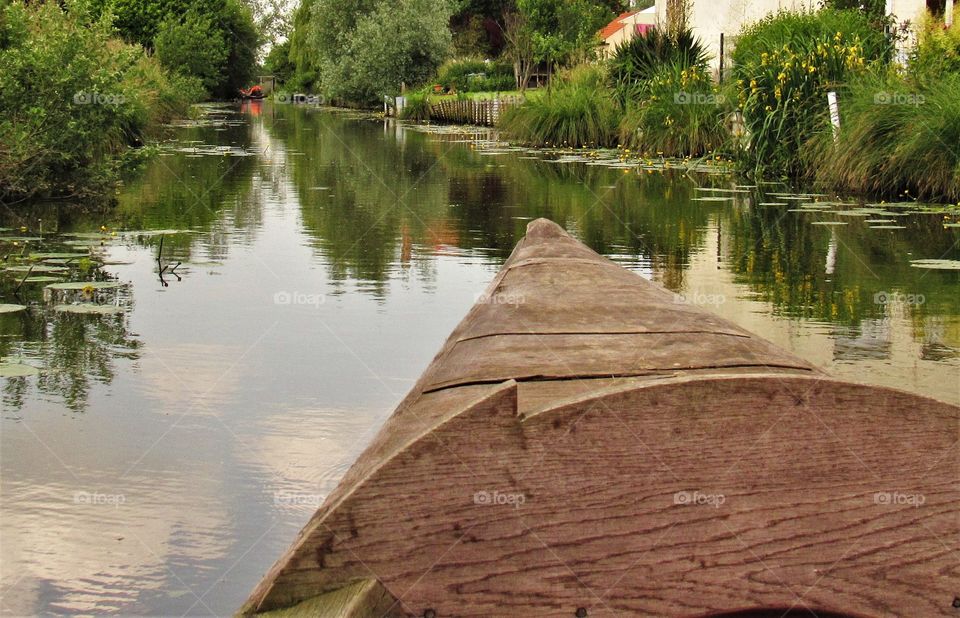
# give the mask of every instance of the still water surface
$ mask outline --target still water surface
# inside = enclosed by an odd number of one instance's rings
[[[696,303],[739,323],[842,378],[897,387],[960,404],[960,271],[912,267],[914,259],[960,260],[958,216],[950,211],[920,212],[915,205],[810,205],[817,197],[792,195],[784,186],[738,187],[730,176],[625,167],[612,152],[586,157],[505,149],[484,132],[432,130],[322,110],[266,105],[245,108],[209,107],[201,122],[183,123],[158,157],[120,191],[118,209],[103,214],[45,204],[2,213],[0,250],[13,265],[19,255],[41,252],[90,253],[95,257],[58,263],[40,276],[120,282],[120,288],[45,293],[43,281],[24,283],[18,294],[29,310],[0,316],[0,357],[39,368],[36,376],[2,379],[0,545],[3,615],[103,613],[167,615],[225,615],[235,610],[350,465],[504,261],[531,217],[551,217],[600,252]],[[118,307],[116,315],[90,316],[57,312],[53,305],[81,300]],[[18,302],[13,293],[24,273],[16,270],[0,276],[0,303]]]

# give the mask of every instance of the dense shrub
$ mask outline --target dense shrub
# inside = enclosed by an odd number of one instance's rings
[[[500,118],[499,126],[513,139],[536,146],[611,146],[615,144],[620,117],[620,112],[610,93],[604,86],[605,78],[597,68],[583,65],[560,77],[552,88],[540,96],[530,97],[522,105],[506,110]]]
[[[745,162],[754,171],[795,175],[799,173],[799,147],[822,129],[825,121],[826,92],[873,65],[887,62],[891,49],[883,33],[872,26],[867,16],[857,11],[837,11],[828,9],[815,13],[781,13],[772,15],[745,29],[739,37],[733,54],[735,78],[740,89],[739,103],[750,139]]]
[[[688,66],[682,61],[661,66],[643,86],[636,101],[630,103],[620,127],[620,144],[640,152],[655,153],[670,157],[700,156],[720,148],[728,138],[724,122],[732,110],[733,105],[714,83],[704,65]]]
[[[147,133],[176,114],[184,113],[197,84],[168,74],[138,46],[128,45],[114,38],[109,20],[90,21],[81,4],[67,3],[66,10],[52,0],[47,2],[7,4],[0,12],[0,88],[0,184],[0,197],[22,198],[37,195],[79,195],[101,193],[115,177],[119,161],[128,144],[139,142]]]
[[[948,28],[940,21],[927,14],[921,21],[917,30],[917,44],[909,58],[909,75],[915,81],[922,84],[933,86],[936,80],[943,75],[960,73],[960,27],[955,23]]]
[[[693,36],[691,30],[684,30],[672,36],[657,28],[653,28],[643,35],[639,35],[617,46],[614,54],[609,61],[609,82],[619,102],[623,105],[637,96],[646,82],[652,78],[659,67],[667,64],[686,68],[705,65],[709,59],[706,49],[700,40]]]
[[[450,89],[460,92],[475,92],[511,90],[516,86],[512,67],[509,63],[488,61],[477,58],[468,58],[447,60],[437,71],[437,83],[446,90]]]

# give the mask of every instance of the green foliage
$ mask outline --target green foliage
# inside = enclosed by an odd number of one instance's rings
[[[662,65],[671,65],[681,69],[706,65],[709,55],[701,41],[695,37],[689,29],[680,32],[672,36],[658,28],[652,28],[643,35],[639,35],[617,46],[614,54],[609,61],[609,82],[619,102],[624,105],[642,89],[644,85]]]
[[[399,117],[404,120],[408,120],[422,122],[430,120],[430,106],[428,93],[423,91],[407,95],[405,107],[401,111]]]
[[[515,84],[512,66],[504,62],[487,61],[477,58],[469,57],[449,60],[439,67],[436,82],[446,89],[453,89],[459,92],[475,92],[512,90]]]
[[[211,18],[200,14],[195,11],[190,11],[181,19],[172,15],[163,23],[155,40],[156,57],[166,67],[182,75],[196,77],[207,91],[211,92],[220,85],[228,54],[227,47],[222,33],[214,24]]]
[[[273,75],[278,83],[285,84],[290,80],[294,73],[295,69],[295,65],[291,60],[290,41],[287,40],[272,47],[264,61],[264,69],[267,74]]]
[[[593,0],[517,0],[517,9],[526,19],[526,25],[530,29],[535,59],[552,65],[556,64],[565,65],[591,58],[598,42],[596,33],[615,16],[608,6]]]
[[[91,21],[82,3],[68,2],[65,11],[54,1],[29,4],[11,3],[0,10],[2,27],[0,61],[0,108],[5,112],[0,118],[0,197],[28,197],[38,195],[86,195],[103,193],[115,176],[127,144],[137,143],[162,123],[186,111],[190,96],[197,92],[197,83],[168,75],[153,58],[146,56],[141,47],[128,45],[114,38],[108,18]]]
[[[917,34],[917,45],[910,56],[908,70],[912,80],[926,84],[933,85],[940,76],[950,73],[955,74],[960,72],[960,27],[955,22],[949,29],[940,21],[927,14],[920,23]]]
[[[604,75],[595,67],[582,65],[561,78],[556,86],[541,96],[528,98],[522,105],[504,111],[500,119],[499,126],[514,139],[535,146],[603,147],[615,145],[620,115],[618,108],[604,84]]]
[[[733,54],[735,78],[740,89],[739,104],[750,139],[750,147],[745,152],[745,164],[756,172],[796,175],[801,172],[798,157],[800,146],[824,127],[827,92],[873,64],[882,64],[889,58],[890,47],[882,31],[875,29],[864,14],[853,11],[828,10],[815,13],[778,13],[746,28],[739,37]]]
[[[671,157],[701,156],[720,148],[727,139],[726,118],[734,106],[712,81],[705,64],[688,65],[682,60],[661,66],[650,80],[645,82],[639,100],[629,106],[620,127],[620,144],[636,151]]]
[[[840,98],[841,128],[835,139],[828,129],[815,136],[805,145],[802,153],[809,177],[836,189],[886,196],[902,195],[904,191],[915,197],[930,199],[960,200],[960,95],[960,73],[937,56],[932,63],[917,67],[912,64],[928,61],[930,50],[923,50],[923,41],[905,76],[892,71],[870,72],[853,81]],[[919,73],[924,77],[919,82],[912,77]]]
[[[121,36],[129,42],[138,43],[162,55],[165,65],[182,74],[199,78],[213,97],[230,98],[236,96],[238,88],[249,85],[256,63],[256,55],[260,41],[251,9],[243,0],[89,0],[94,15],[112,16],[114,25]]]
[[[455,8],[452,2],[445,0],[360,0],[348,3],[341,0],[312,0],[302,5],[295,18],[295,30],[291,39],[291,54],[304,81],[312,79],[317,87],[330,99],[359,104],[372,104],[380,101],[382,96],[399,93],[402,83],[411,86],[425,83],[449,54],[451,47],[450,18]]]

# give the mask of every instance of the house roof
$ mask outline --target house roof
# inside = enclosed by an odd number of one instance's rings
[[[600,37],[605,40],[620,31],[627,25],[624,21],[628,18],[639,12],[640,11],[627,11],[618,16],[600,31]]]

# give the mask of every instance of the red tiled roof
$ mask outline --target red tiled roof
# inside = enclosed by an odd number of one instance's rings
[[[599,32],[601,39],[605,40],[620,31],[627,25],[623,23],[623,20],[639,12],[640,11],[628,11],[623,13],[613,20]]]

